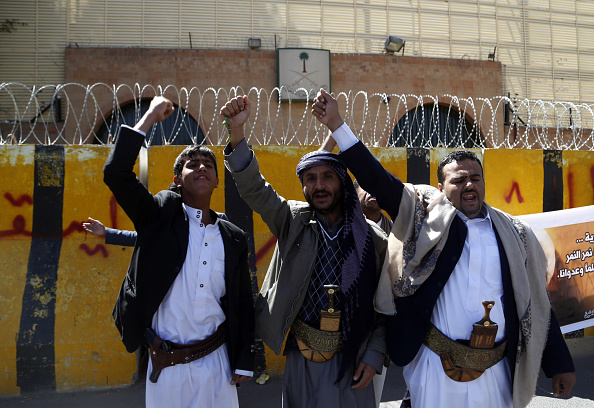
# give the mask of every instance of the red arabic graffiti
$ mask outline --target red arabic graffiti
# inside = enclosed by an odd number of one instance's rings
[[[575,191],[574,184],[575,178],[573,172],[569,171],[567,177],[568,201],[569,208],[575,208]],[[590,180],[593,191],[592,203],[594,203],[594,164],[590,168]]]
[[[23,215],[17,215],[12,222],[12,229],[0,231],[0,237],[14,236],[18,235],[22,235],[27,237],[38,238],[62,238],[70,235],[74,232],[83,232],[82,222],[72,221],[65,231],[64,229],[61,235],[41,234],[33,234],[31,230],[26,230],[26,221]]]
[[[273,248],[277,241],[277,238],[273,236],[256,252],[255,257],[254,265],[250,264],[249,266],[251,267],[255,267],[257,263],[258,262]]]
[[[570,172],[569,171],[567,179],[569,198],[569,208],[574,208],[573,191],[574,193],[573,178],[574,180],[573,174],[574,173]]]
[[[17,215],[12,222],[13,230],[8,230],[0,231],[0,237],[4,237],[16,235],[20,235],[21,234],[28,237],[32,236],[31,231],[26,231],[25,228],[26,222],[25,218],[21,215]]]
[[[524,201],[523,197],[522,197],[518,183],[514,181],[510,192],[508,196],[505,197],[505,201],[510,204],[514,191],[515,191],[517,196],[518,202],[521,203]]]
[[[118,228],[117,217],[117,202],[115,198],[116,197],[112,195],[112,196],[109,203],[110,207],[110,219],[112,227],[112,228],[116,229]]]
[[[11,204],[11,205],[16,207],[20,207],[25,203],[31,205],[33,204],[33,200],[31,196],[27,194],[22,195],[16,199],[14,199],[11,193],[8,192],[4,194],[4,196]]]
[[[42,234],[34,233],[29,229],[27,229],[27,222],[24,216],[19,214],[15,216],[12,222],[12,229],[4,230],[0,231],[0,238],[20,235],[26,237],[47,239],[56,238],[63,238],[71,235],[77,232],[85,232],[81,221],[71,221],[67,228],[63,230],[61,235]],[[33,205],[33,200],[30,195],[24,194],[15,199],[11,193],[7,192],[2,196],[14,207],[20,207],[24,204]],[[108,257],[108,252],[104,245],[98,244],[92,249],[87,245],[83,243],[78,247],[90,256],[92,256],[99,252],[105,257]],[[110,202],[110,212],[112,223],[117,229],[117,208],[115,199],[112,195]]]
[[[87,253],[87,255],[92,256],[96,254],[97,252],[101,252],[104,258],[108,257],[108,252],[104,245],[100,244],[98,244],[92,249],[84,243],[79,246],[79,248]]]

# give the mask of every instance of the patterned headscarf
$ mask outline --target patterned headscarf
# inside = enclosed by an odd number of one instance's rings
[[[359,349],[361,345],[373,328],[374,318],[373,298],[376,285],[375,260],[375,249],[372,236],[360,206],[359,200],[353,184],[348,174],[346,164],[335,154],[324,151],[316,151],[307,154],[301,158],[297,166],[296,172],[301,181],[306,170],[318,166],[328,166],[336,172],[340,179],[344,188],[344,226],[342,230],[342,247],[343,255],[341,291],[343,309],[342,314],[343,345],[342,358],[339,374],[339,380],[343,376],[349,364],[354,367]]]

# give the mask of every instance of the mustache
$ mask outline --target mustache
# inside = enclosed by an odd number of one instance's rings
[[[319,190],[314,190],[316,191],[312,192],[312,195],[310,196],[315,197],[320,194],[325,194],[330,195],[332,194],[330,190],[325,189],[321,189]]]
[[[464,194],[469,193],[473,193],[477,194],[478,197],[478,191],[476,189],[472,188],[468,189],[466,189],[460,193],[461,198]]]

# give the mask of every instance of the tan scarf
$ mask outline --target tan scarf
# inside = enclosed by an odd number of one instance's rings
[[[398,214],[389,237],[386,255],[374,301],[376,310],[387,315],[397,314],[394,298],[413,295],[418,288],[431,274],[445,244],[451,224],[456,214],[456,210],[443,193],[433,187],[422,185],[416,186],[406,183],[403,193]],[[512,216],[485,204],[494,226],[500,237],[509,263],[512,283],[520,326],[513,390],[514,407],[524,407],[529,403],[534,393],[540,368],[541,359],[548,333],[550,314],[550,305],[546,289],[546,258],[536,237],[528,225]]]

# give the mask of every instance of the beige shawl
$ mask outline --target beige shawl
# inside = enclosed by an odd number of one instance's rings
[[[388,242],[386,256],[375,297],[375,307],[378,312],[388,315],[397,314],[394,298],[413,295],[418,287],[430,276],[445,244],[451,224],[456,214],[456,210],[442,192],[430,186],[405,184],[398,216],[394,223]],[[513,216],[485,205],[488,210],[495,228],[501,239],[508,260],[520,326],[513,390],[514,408],[527,406],[533,396],[540,368],[541,359],[548,333],[550,314],[550,305],[546,289],[546,260],[540,244],[529,226]]]

